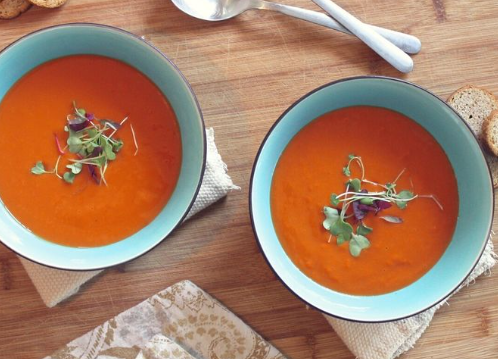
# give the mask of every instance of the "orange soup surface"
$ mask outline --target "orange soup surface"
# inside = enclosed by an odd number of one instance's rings
[[[34,233],[44,239],[68,246],[83,247],[101,246],[118,241],[138,231],[152,221],[164,207],[175,188],[180,172],[182,143],[178,124],[171,106],[156,85],[140,72],[125,63],[109,58],[90,55],[79,55],[61,58],[45,63],[31,71],[17,82],[6,95],[0,104],[0,198],[7,208],[17,220]],[[75,178],[72,185],[51,174],[34,175],[30,171],[37,161],[42,161],[47,170],[52,170],[59,155],[54,137],[55,133],[63,148],[69,135],[64,130],[67,115],[73,113],[72,101],[80,107],[102,119],[110,119],[119,123],[128,115],[128,120],[113,136],[122,140],[124,144],[114,161],[109,161],[105,176],[108,186],[96,183],[86,166]],[[58,167],[60,175],[67,171],[65,167],[74,156],[64,155]],[[130,124],[134,127],[138,147],[136,152]]]
[[[272,219],[279,239],[286,252],[298,268],[316,282],[337,291],[357,295],[374,295],[386,293],[405,287],[423,276],[440,258],[449,244],[455,229],[458,213],[458,195],[457,184],[453,169],[446,155],[438,143],[425,129],[405,116],[393,111],[376,107],[358,106],[333,111],[318,118],[305,127],[292,139],[279,160],[273,178],[271,194]],[[396,183],[398,192],[403,189],[409,190],[418,195],[434,195],[442,206],[442,211],[431,198],[415,198],[403,209],[393,206],[374,215],[371,211],[364,219],[364,223],[373,230],[367,237],[371,244],[369,248],[363,250],[357,258],[349,254],[348,241],[338,246],[335,238],[321,225],[324,219],[323,206],[331,206],[329,199],[332,193],[345,193],[347,177],[341,171],[347,163],[349,154],[360,156],[365,168],[365,179],[382,184],[394,181],[402,170],[406,169]],[[397,224],[389,223],[379,217],[388,215],[402,218],[403,223]],[[351,177],[362,177],[357,164],[351,164]],[[369,191],[379,191],[378,187],[362,184]],[[352,219],[348,219],[355,229],[357,225]]]

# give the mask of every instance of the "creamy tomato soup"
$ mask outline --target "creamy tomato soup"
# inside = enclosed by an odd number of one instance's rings
[[[440,259],[451,240],[455,229],[458,213],[458,197],[457,184],[453,169],[442,148],[426,130],[410,119],[396,112],[381,108],[362,106],[346,108],[331,112],[316,119],[300,131],[291,141],[283,153],[274,172],[271,194],[272,219],[279,239],[288,256],[301,271],[320,284],[341,292],[358,295],[374,295],[394,291],[406,286],[420,278]],[[355,159],[350,166],[350,177],[344,174],[343,169],[348,162],[350,153],[360,157],[365,170],[365,180],[384,185],[396,180],[397,197],[403,188],[413,195],[403,210],[394,203],[377,213],[364,206],[368,213],[361,222],[373,231],[364,236],[371,244],[356,256],[350,254],[351,240],[338,245],[337,238],[324,228],[324,206],[334,207],[330,203],[331,193],[339,194],[346,191],[346,182],[353,177],[361,178],[361,169]],[[346,220],[356,232],[359,223],[350,207],[345,214]],[[385,188],[363,182],[361,187],[371,193],[382,193]],[[340,211],[342,203],[335,207]]]
[[[140,72],[125,63],[110,58],[88,55],[76,55],[57,59],[41,65],[20,79],[5,96],[0,104],[0,198],[12,215],[24,226],[43,239],[70,246],[81,247],[101,246],[118,241],[135,233],[152,221],[165,206],[176,185],[180,171],[182,146],[179,127],[171,106],[156,85]],[[96,180],[86,165],[71,184],[52,174],[35,175],[30,171],[37,161],[42,161],[46,170],[53,168],[60,153],[53,138],[58,137],[61,147],[65,147],[69,133],[63,129],[67,124],[66,118],[73,110],[72,102],[101,118],[119,122],[128,117],[127,121],[112,137],[122,141],[123,145],[113,161],[109,161],[105,174],[106,185]],[[60,175],[68,171],[66,166],[82,156],[70,153],[66,148],[58,166]]]

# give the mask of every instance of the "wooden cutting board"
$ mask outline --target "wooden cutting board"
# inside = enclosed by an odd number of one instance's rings
[[[317,358],[352,359],[352,355],[318,312],[309,310],[276,279],[258,249],[250,226],[247,197],[251,167],[259,145],[272,123],[290,104],[315,87],[343,77],[368,74],[395,76],[415,82],[444,98],[460,86],[469,83],[484,86],[498,95],[498,2],[491,0],[460,1],[430,0],[339,0],[340,4],[366,22],[414,34],[422,40],[423,50],[415,58],[415,71],[402,76],[357,40],[331,30],[270,12],[250,11],[235,19],[219,23],[209,23],[191,18],[178,11],[169,0],[70,0],[63,8],[52,10],[33,8],[17,19],[0,22],[0,49],[17,38],[41,27],[70,22],[95,22],[117,26],[144,36],[172,59],[192,84],[204,113],[206,124],[215,129],[219,149],[235,182],[242,188],[180,228],[165,242],[149,254],[128,264],[108,271],[85,286],[82,292],[54,309],[46,309],[15,255],[0,245],[0,357],[21,359],[40,358],[142,300],[182,279],[189,279],[216,297],[291,358]],[[404,359],[439,358],[498,358],[498,275],[485,276],[456,296],[438,312],[431,326]],[[286,0],[285,3],[317,10],[309,0]]]

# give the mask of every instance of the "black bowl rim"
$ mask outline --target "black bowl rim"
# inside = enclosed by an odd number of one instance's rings
[[[286,109],[272,125],[262,142],[259,148],[254,161],[250,179],[249,194],[249,208],[251,224],[256,240],[265,260],[280,282],[293,294],[309,306],[327,315],[340,319],[352,322],[365,323],[385,323],[405,319],[421,313],[437,305],[445,300],[458,290],[475,268],[483,254],[491,234],[494,214],[495,199],[494,196],[492,175],[484,154],[484,151],[482,146],[466,121],[447,103],[430,91],[420,86],[408,81],[392,77],[372,75],[364,75],[344,78],[324,84],[307,93],[295,101]],[[441,103],[452,111],[464,124],[467,129],[471,134],[480,149],[480,153],[488,171],[488,178],[490,182],[492,204],[490,220],[486,238],[483,242],[482,249],[468,272],[460,282],[448,293],[435,301],[432,305],[404,316],[380,320],[364,320],[347,318],[327,311],[310,304],[307,300],[291,289],[279,275],[273,267],[262,247],[261,240],[258,235],[254,221],[252,197],[253,195],[253,183],[257,164],[261,153],[268,139],[276,127],[287,114],[291,110],[306,98],[323,89],[343,82],[354,81],[363,79],[384,80],[398,82],[415,88],[423,91],[435,98]]]
[[[80,272],[102,270],[125,264],[134,260],[146,254],[151,251],[163,242],[171,233],[175,231],[184,220],[190,211],[199,192],[205,172],[207,157],[207,146],[206,129],[204,119],[200,105],[191,85],[183,74],[173,62],[155,46],[141,37],[135,34],[120,28],[113,26],[88,22],[74,22],[72,23],[61,24],[45,27],[29,33],[19,38],[8,45],[4,49],[0,50],[0,56],[11,47],[24,40],[39,33],[58,28],[75,27],[92,27],[108,29],[134,38],[142,42],[165,59],[180,76],[186,85],[188,90],[194,101],[200,117],[202,131],[203,145],[203,153],[202,166],[197,186],[194,192],[189,204],[178,221],[168,233],[160,240],[150,248],[143,252],[133,257],[120,262],[105,266],[100,267],[79,269],[62,267],[39,262],[36,260],[18,252],[11,248],[0,238],[0,242],[7,248],[18,255],[34,263],[47,267],[62,270],[76,272]]]

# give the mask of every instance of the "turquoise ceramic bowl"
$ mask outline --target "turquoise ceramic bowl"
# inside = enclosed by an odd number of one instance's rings
[[[470,273],[481,256],[490,232],[494,208],[491,176],[482,151],[472,132],[460,116],[438,97],[417,86],[397,79],[378,77],[361,77],[342,80],[321,87],[301,98],[284,113],[273,126],[261,146],[253,168],[250,192],[251,219],[256,237],[267,260],[277,275],[288,288],[304,301],[325,313],[344,319],[365,322],[379,322],[395,320],[413,315],[438,303],[452,293]],[[456,173],[459,196],[459,215],[453,239],[442,257],[430,271],[416,282],[400,290],[383,295],[369,296],[357,296],[340,293],[319,285],[301,272],[287,256],[276,235],[272,222],[270,207],[270,191],[273,172],[281,154],[291,139],[306,125],[321,115],[334,110],[355,105],[367,105],[387,108],[401,113],[414,120],[428,130],[444,149]]]
[[[192,205],[200,186],[205,166],[206,144],[204,125],[200,108],[193,92],[188,83],[175,65],[159,51],[142,39],[120,29],[94,24],[69,24],[44,29],[28,35],[9,46],[0,53],[0,102],[13,84],[29,71],[43,63],[56,58],[78,54],[92,54],[106,56],[120,60],[136,68],[154,82],[168,99],[174,110],[180,127],[182,144],[182,161],[181,170],[177,185],[167,205],[151,223],[135,234],[114,244],[95,248],[75,248],[58,245],[42,239],[30,232],[13,218],[4,206],[0,206],[0,241],[23,257],[44,265],[69,270],[91,270],[113,266],[133,259],[149,251],[161,242],[183,219]]]

